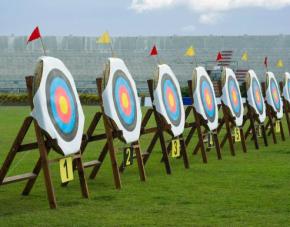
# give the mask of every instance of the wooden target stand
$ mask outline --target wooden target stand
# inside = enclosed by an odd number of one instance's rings
[[[265,101],[266,107],[266,116],[268,117],[268,121],[265,125],[265,127],[266,131],[269,127],[268,135],[272,135],[273,140],[274,144],[277,144],[277,140],[276,133],[280,133],[282,141],[285,141],[284,129],[283,128],[282,119],[278,119],[276,116],[276,113],[274,109]],[[264,82],[261,83],[262,88],[263,96],[266,97],[266,83]]]
[[[89,178],[94,180],[100,169],[106,156],[109,152],[113,174],[116,189],[121,189],[122,185],[121,182],[120,173],[117,160],[116,152],[128,148],[135,152],[135,157],[131,156],[131,151],[130,154],[130,158],[136,158],[138,166],[140,178],[141,182],[146,180],[146,176],[143,163],[140,145],[139,141],[137,141],[127,145],[122,137],[122,131],[118,130],[115,125],[113,120],[108,117],[104,112],[104,109],[102,95],[102,90],[103,78],[97,78],[96,80],[98,93],[100,98],[99,103],[101,108],[101,112],[96,112],[93,118],[85,135],[81,148],[81,153],[83,154],[87,146],[91,142],[102,141],[106,141],[99,155],[97,160],[94,160],[84,163],[84,168],[93,167],[89,177]],[[99,134],[95,133],[96,129],[100,123],[101,119],[103,119],[103,124],[105,128],[105,133]],[[114,146],[114,140],[117,139],[128,146],[120,149]],[[74,168],[76,165],[74,163]]]
[[[283,95],[282,96],[283,108],[284,116],[285,114],[288,130],[289,136],[290,134],[290,119],[289,115],[290,109],[290,105],[288,101],[287,101]],[[281,80],[279,84],[280,88],[280,93],[283,94],[283,83]]]
[[[249,121],[249,125],[246,131],[245,132],[245,140],[252,135],[251,140],[253,140],[254,144],[256,149],[259,149],[259,144],[258,139],[259,137],[263,137],[264,145],[267,146],[268,146],[268,144],[266,132],[266,128],[264,122],[262,123],[260,123],[259,119],[259,115],[255,112],[254,108],[249,104],[247,97],[246,98],[246,103],[245,103],[247,111],[245,115],[244,114],[243,126],[245,126],[247,122],[248,121]],[[243,83],[243,84],[245,91],[247,91],[246,82]]]
[[[185,143],[187,147],[193,137],[195,130],[197,131],[198,138],[198,142],[193,151],[193,154],[196,155],[200,148],[202,157],[204,163],[207,163],[207,157],[206,150],[208,150],[214,147],[215,147],[217,155],[217,157],[220,161],[222,159],[220,146],[218,138],[218,134],[217,129],[213,130],[214,131],[209,131],[207,125],[207,120],[206,120],[197,112],[192,103],[192,105],[187,107],[185,113],[186,120],[192,110],[194,116],[195,122],[187,122],[186,124],[186,128],[190,128],[190,130],[186,138]],[[204,142],[204,137],[208,135],[212,135],[213,143],[211,147],[206,148]],[[194,101],[192,89],[192,82],[190,79],[188,82],[189,94],[194,103]],[[204,130],[201,129],[204,128]]]
[[[184,138],[182,134],[175,138],[171,131],[171,125],[167,123],[163,116],[156,110],[154,103],[154,89],[153,80],[147,80],[152,106],[146,113],[142,121],[141,130],[141,135],[151,134],[154,133],[154,135],[144,154],[143,152],[143,161],[145,166],[156,144],[158,139],[159,139],[161,147],[162,155],[162,162],[164,163],[167,174],[171,174],[171,167],[169,159],[170,152],[174,153],[174,149],[178,154],[178,149],[180,154],[180,155],[177,154],[178,158],[181,157],[183,158],[184,167],[189,169],[189,162]],[[156,123],[156,127],[146,128],[146,127],[151,117],[153,113]],[[165,139],[164,132],[168,133],[172,137],[169,141],[168,145],[166,145],[166,141]],[[177,143],[179,142],[179,148],[172,149],[172,145],[175,141]],[[120,171],[124,171],[125,165],[120,166]]]
[[[21,181],[27,181],[26,185],[23,191],[22,190],[22,195],[29,195],[32,189],[41,170],[43,170],[44,174],[44,180],[45,184],[50,208],[57,208],[57,204],[49,165],[58,161],[64,157],[51,160],[48,159],[48,155],[51,149],[56,151],[61,152],[61,151],[55,140],[51,139],[39,126],[36,120],[35,120],[30,116],[26,117],[22,125],[6,158],[0,171],[0,185],[15,183]],[[38,149],[40,156],[32,172],[14,176],[6,177],[10,167],[17,153],[29,151]],[[77,168],[80,182],[82,195],[84,198],[88,198],[89,194],[87,184],[85,179],[81,153],[79,152],[71,156],[75,163]],[[34,77],[32,76],[26,77],[26,82],[28,94],[28,99],[31,109],[33,109],[33,102],[32,89]],[[22,144],[29,129],[32,125],[33,122],[37,142]]]
[[[230,110],[228,106],[226,106],[221,100],[221,106],[223,113],[223,118],[219,119],[219,125],[217,131],[220,133],[221,130],[224,125],[226,126],[226,133],[221,142],[220,145],[221,149],[225,145],[226,141],[228,141],[230,149],[231,155],[235,157],[235,148],[234,144],[238,142],[241,142],[242,148],[244,153],[248,152],[247,151],[244,132],[242,126],[238,127],[235,122],[235,117],[233,116],[232,115]],[[218,86],[220,94],[222,94],[222,85],[220,81],[219,80],[218,85]],[[234,131],[234,135],[232,135],[233,130]],[[240,104],[243,105],[243,103]]]

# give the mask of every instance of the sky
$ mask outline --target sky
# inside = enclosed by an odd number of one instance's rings
[[[42,0],[0,0],[0,35],[29,35],[36,25],[38,25],[43,36],[52,35],[99,36],[102,32],[107,31],[113,36],[140,36],[203,35],[267,35],[290,34],[290,0]]]

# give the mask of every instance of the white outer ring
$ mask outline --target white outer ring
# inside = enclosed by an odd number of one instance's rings
[[[283,116],[283,104],[280,93],[279,87],[275,77],[273,73],[271,72],[267,72],[266,75],[267,83],[268,85],[266,89],[266,101],[273,109],[276,113],[276,117],[279,119],[281,119]],[[276,110],[272,95],[270,87],[270,80],[273,79],[277,87],[278,97],[280,101],[280,108],[277,112]]]
[[[208,74],[204,68],[205,67],[196,67],[193,71],[193,81],[197,82],[196,83],[196,86],[194,91],[193,92],[193,105],[197,112],[202,115],[203,118],[208,121],[207,124],[208,127],[211,131],[216,129],[218,126],[218,112],[217,101],[216,99],[214,90],[213,85]],[[201,76],[205,76],[208,80],[213,93],[213,98],[215,102],[215,118],[213,122],[211,122],[208,120],[203,107],[202,105],[202,101],[200,95],[200,80]]]
[[[171,125],[171,130],[174,136],[176,137],[182,134],[184,130],[185,119],[185,115],[180,87],[178,80],[169,66],[165,64],[161,64],[163,65],[158,65],[158,80],[156,88],[154,91],[154,104],[156,108],[157,112],[159,112],[165,119],[167,123]],[[163,100],[161,84],[162,79],[165,74],[169,75],[174,82],[176,86],[179,97],[179,100],[181,108],[180,112],[181,116],[180,123],[178,126],[173,125],[170,120],[167,114],[165,106]]]
[[[261,86],[256,74],[253,70],[249,70],[248,72],[250,79],[250,85],[247,91],[247,100],[249,104],[255,111],[258,116],[260,123],[263,123],[265,120],[266,116],[266,112],[265,107],[266,109],[264,98],[262,94]],[[262,114],[260,114],[256,107],[254,99],[254,96],[252,90],[252,82],[254,78],[256,78],[258,82],[258,85],[260,90],[263,107],[263,111]]]
[[[31,114],[33,118],[37,121],[38,125],[49,134],[52,139],[56,139],[58,145],[61,149],[64,155],[68,155],[73,154],[79,152],[82,140],[83,131],[84,127],[84,116],[83,111],[76,88],[73,77],[61,60],[56,58],[43,56],[39,58],[37,64],[43,63],[43,69],[41,81],[36,93],[33,98],[34,109],[33,109]],[[61,71],[67,78],[71,85],[75,97],[78,110],[79,120],[78,126],[79,126],[75,137],[72,141],[68,142],[62,139],[62,138],[58,133],[49,117],[47,106],[46,93],[46,83],[48,75],[52,69],[57,69]]]
[[[237,126],[242,126],[243,122],[243,119],[244,109],[241,95],[239,85],[236,78],[235,74],[232,69],[231,69],[227,67],[223,70],[225,70],[225,83],[222,89],[222,94],[221,98],[224,104],[230,109],[232,116],[236,117],[235,118],[236,127]],[[228,85],[228,81],[231,76],[233,78],[238,89],[238,95],[240,99],[241,105],[241,113],[239,117],[236,116],[234,111],[233,110],[230,99],[229,94]]]
[[[115,123],[118,129],[122,131],[123,135],[123,137],[127,143],[131,143],[136,141],[140,138],[141,122],[142,114],[141,110],[140,103],[137,92],[136,85],[130,73],[122,59],[116,58],[110,58],[108,59],[109,69],[109,75],[106,87],[103,92],[102,94],[104,109],[105,114],[112,119]],[[121,70],[127,77],[130,82],[136,102],[136,113],[137,117],[136,126],[134,130],[133,131],[129,131],[125,128],[123,126],[120,120],[119,119],[114,103],[112,95],[113,95],[113,88],[112,84],[113,80],[113,76],[117,70]]]
[[[288,81],[290,80],[290,76],[289,72],[285,72],[285,77],[283,89],[283,96],[285,100],[289,103],[290,103],[290,96],[288,86]]]

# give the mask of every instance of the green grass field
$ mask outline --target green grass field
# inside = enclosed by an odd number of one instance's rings
[[[274,226],[290,226],[290,142],[288,131],[285,130],[286,139],[284,143],[278,136],[278,144],[274,145],[270,137],[268,149],[261,145],[260,150],[255,150],[252,142],[247,140],[248,154],[243,153],[239,143],[237,147],[237,155],[232,157],[227,146],[222,150],[223,160],[217,160],[214,150],[208,153],[209,164],[203,164],[200,155],[195,156],[191,155],[193,147],[197,141],[196,136],[188,148],[191,166],[189,170],[184,169],[182,161],[177,159],[171,159],[173,173],[169,176],[165,174],[164,164],[160,163],[161,152],[159,146],[155,148],[154,153],[146,166],[147,179],[146,183],[140,182],[136,162],[121,175],[123,188],[117,191],[114,187],[109,155],[106,160],[95,180],[88,180],[90,199],[82,199],[77,177],[66,188],[60,187],[59,165],[55,164],[51,165],[52,175],[58,203],[58,209],[54,210],[49,209],[42,173],[30,195],[25,197],[20,195],[24,186],[25,182],[6,185],[0,187],[0,226],[30,226],[34,225],[47,226],[102,226],[109,225],[118,226],[133,225],[184,226],[192,225],[223,226]],[[29,114],[29,107],[6,107],[0,106],[0,157],[1,165],[25,116]],[[8,175],[13,175],[31,171],[39,153],[35,150],[30,152],[19,153]],[[102,144],[97,142],[90,144],[85,153],[84,160],[96,159]],[[86,125],[90,121],[96,108],[92,107],[85,107]],[[149,144],[150,137],[141,137],[142,146]],[[34,133],[30,131],[27,141],[32,141]],[[121,160],[123,154],[119,153],[117,157]],[[86,175],[89,175],[91,169],[86,169]],[[50,157],[59,157],[53,152]]]

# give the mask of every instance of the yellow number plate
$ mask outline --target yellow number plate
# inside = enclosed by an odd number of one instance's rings
[[[173,141],[172,139],[171,146],[171,155],[173,158],[181,156],[180,155],[180,140],[178,139],[174,139]]]
[[[234,134],[235,142],[240,142],[241,140],[240,128],[236,127],[234,129]]]
[[[73,172],[72,157],[67,157],[59,160],[60,170],[60,174],[62,183],[69,182],[67,181],[72,181],[74,179]]]
[[[278,119],[275,123],[275,129],[276,133],[280,133],[280,122]]]

